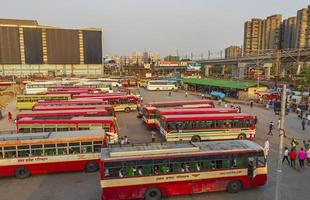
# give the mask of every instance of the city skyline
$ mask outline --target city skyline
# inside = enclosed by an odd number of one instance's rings
[[[138,51],[151,51],[158,52],[162,55],[173,54],[178,51],[180,55],[189,55],[191,51],[195,55],[199,55],[203,53],[205,57],[209,51],[216,52],[224,51],[225,48],[231,45],[243,45],[243,40],[244,22],[254,18],[263,18],[275,14],[281,14],[283,19],[293,16],[296,16],[297,10],[307,7],[307,1],[299,0],[293,2],[288,0],[282,1],[278,0],[253,2],[245,2],[238,0],[233,2],[222,0],[215,2],[207,2],[199,0],[191,1],[176,0],[164,1],[160,0],[156,1],[127,0],[119,1],[98,1],[84,2],[79,0],[75,1],[53,1],[53,3],[34,0],[24,2],[11,2],[3,1],[0,10],[2,18],[34,19],[39,21],[42,24],[49,24],[66,28],[87,27],[99,27],[103,28],[103,44],[104,54],[109,55],[129,55],[133,52]],[[49,9],[43,12],[36,12],[44,10],[47,6]],[[263,7],[268,4],[273,6]]]

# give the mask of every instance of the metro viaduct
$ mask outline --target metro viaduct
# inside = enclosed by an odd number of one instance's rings
[[[247,72],[249,68],[253,68],[256,70],[260,70],[264,72],[265,79],[269,80],[271,76],[271,68],[275,65],[275,76],[284,77],[288,74],[293,73],[288,71],[289,68],[293,68],[294,74],[299,75],[303,67],[310,65],[310,48],[307,49],[301,49],[279,50],[272,50],[261,52],[254,54],[242,56],[234,58],[222,59],[217,59],[199,60],[198,62],[205,66],[205,76],[210,76],[214,75],[211,71],[218,71],[222,77],[225,75],[225,68],[231,65],[231,73],[230,75],[232,78],[241,80],[247,78]]]

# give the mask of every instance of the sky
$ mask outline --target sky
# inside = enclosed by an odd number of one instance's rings
[[[310,2],[303,0],[185,0],[0,0],[0,18],[29,19],[33,19],[38,20],[39,24],[50,25],[67,28],[87,28],[91,27],[102,28],[103,32],[103,49],[105,55],[129,55],[133,52],[154,51],[163,55],[174,54],[178,53],[183,56],[188,55],[192,52],[194,56],[202,55],[206,56],[209,51],[214,55],[219,54],[220,51],[231,45],[242,45],[243,41],[244,22],[256,17],[263,18],[275,14],[282,14],[284,18],[296,16],[297,10],[307,6]]]

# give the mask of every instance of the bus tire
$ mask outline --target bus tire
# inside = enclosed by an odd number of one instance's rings
[[[127,107],[123,110],[127,113],[128,113],[132,110],[128,107]]]
[[[201,140],[200,136],[196,135],[194,135],[193,137],[192,135],[191,142],[200,142]]]
[[[240,140],[245,140],[246,139],[246,135],[243,133],[242,133],[238,135],[237,139]]]
[[[162,196],[161,192],[159,188],[151,188],[147,189],[144,195],[144,199],[147,200],[159,200],[163,197]]]
[[[17,169],[16,167],[15,173],[15,177],[21,179],[22,179],[26,178],[30,176],[30,172],[28,168],[24,167],[18,167]]]
[[[85,166],[85,172],[90,173],[98,171],[99,167],[97,163],[92,161],[88,162],[87,162]]]
[[[242,185],[240,181],[232,181],[228,183],[227,188],[227,192],[232,193],[236,193],[240,191],[241,191],[242,187]]]

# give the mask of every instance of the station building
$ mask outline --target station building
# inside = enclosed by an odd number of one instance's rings
[[[0,19],[0,76],[26,76],[36,74],[48,75],[52,74],[56,76],[63,75],[73,75],[77,76],[84,75],[103,75],[102,54],[102,30],[98,28],[67,29],[43,25],[39,25],[36,20],[2,19]]]

